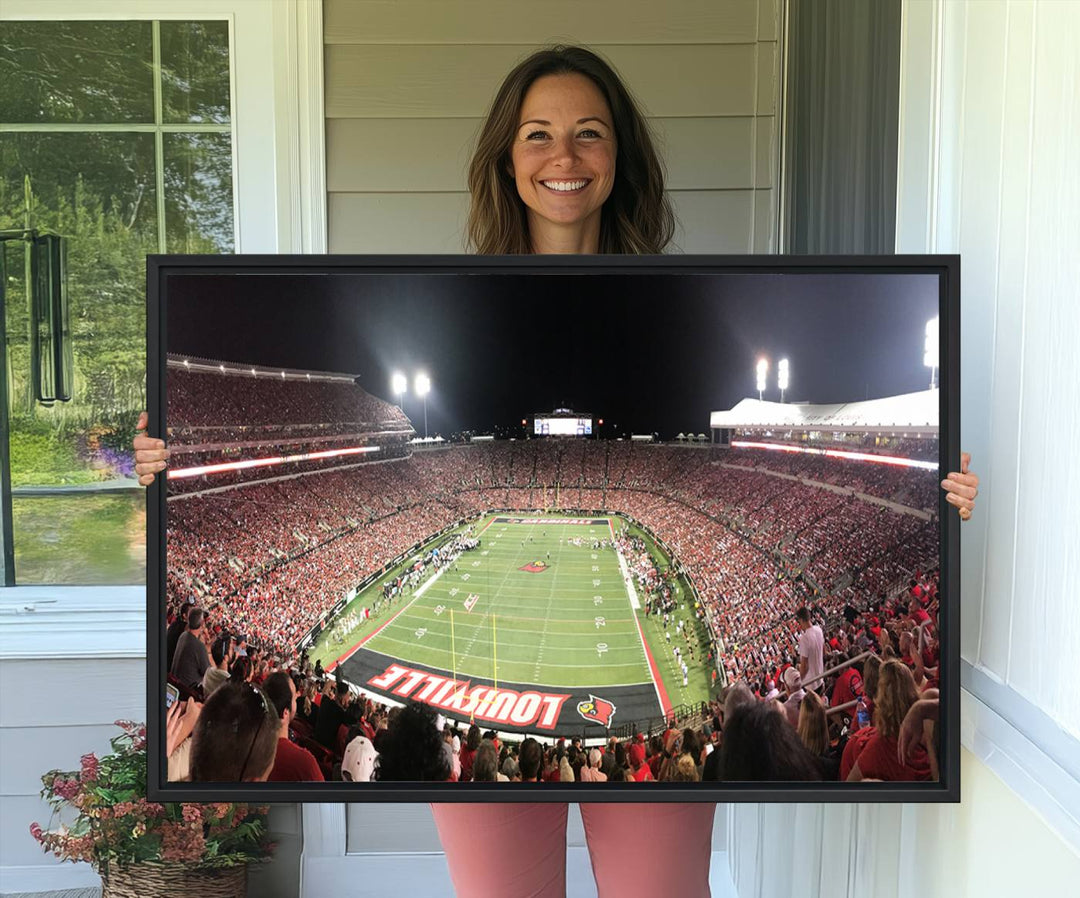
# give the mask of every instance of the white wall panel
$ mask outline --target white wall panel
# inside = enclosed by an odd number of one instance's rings
[[[381,253],[385,254],[414,253],[434,254],[461,253],[465,251],[461,241],[468,209],[468,194],[464,192],[450,193],[409,193],[339,193],[329,195],[329,252],[334,253]]]
[[[754,190],[730,190],[726,191],[671,191],[669,195],[675,212],[677,223],[673,250],[684,253],[724,253],[743,254],[751,252],[753,207],[755,194]]]
[[[1023,327],[1023,379],[1020,410],[1019,497],[1016,510],[1017,546],[1008,683],[1080,739],[1080,698],[1071,648],[1080,640],[1080,617],[1077,600],[1077,575],[1080,570],[1080,477],[1071,456],[1080,436],[1080,263],[1076,237],[1080,232],[1080,69],[1076,57],[1080,39],[1080,5],[1051,2],[1036,6],[1035,21],[1030,217]]]
[[[504,76],[529,53],[530,48],[514,45],[487,45],[481,53],[474,45],[327,45],[325,114],[330,117],[465,117],[483,114]],[[756,112],[773,115],[774,105],[766,89],[757,94],[754,73],[756,43],[667,46],[594,45],[614,64],[651,116],[751,115]],[[763,71],[772,71],[776,44],[770,43],[762,47],[760,64]]]
[[[430,805],[426,803],[354,803],[348,805],[346,814],[347,836],[346,850],[350,853],[407,851],[416,852],[438,852],[442,850]],[[402,834],[408,832],[408,844],[403,844]]]
[[[544,8],[543,25],[532,16],[507,14],[517,3],[359,0],[327,0],[324,10],[329,251],[452,253],[464,251],[465,178],[476,135],[496,87],[510,67],[536,47],[559,41],[592,45],[614,62],[650,116],[682,219],[673,252],[774,252],[776,177],[780,57],[779,40],[780,0],[742,0],[717,4],[686,0],[658,6],[645,0],[606,0],[585,5],[558,0]],[[708,197],[706,192],[756,189],[759,196]],[[545,34],[544,28],[562,28],[564,21],[573,33]]]
[[[1080,638],[1071,574],[1080,561],[1080,482],[1061,454],[1080,430],[1080,397],[1075,345],[1080,332],[1080,305],[1076,301],[1080,270],[1074,236],[1080,232],[1080,167],[1076,163],[1080,134],[1080,78],[1075,49],[1080,39],[1080,4],[1047,0],[1032,2],[907,3],[898,219],[899,251],[959,252],[962,257],[962,440],[984,482],[976,516],[962,530],[962,655],[1049,715],[1074,736],[1080,736],[1080,706],[1069,657],[1058,649]],[[940,28],[941,58],[935,57],[934,23]],[[931,193],[930,203],[920,203],[919,190]]]
[[[990,445],[987,429],[992,393],[998,267],[993,262],[998,254],[999,190],[1001,175],[1002,102],[1004,82],[1005,28],[996,3],[974,4],[968,8],[965,64],[958,87],[964,97],[962,111],[963,140],[958,152],[960,187],[958,249],[962,254],[962,389],[962,446],[983,462],[992,462],[984,448]],[[985,621],[1002,619],[990,609],[1009,605],[1012,579],[1005,572],[986,567],[984,593]],[[984,626],[980,656],[988,669],[1003,677],[1007,661],[1007,626],[994,631]],[[1011,565],[1011,550],[987,557],[986,561]],[[989,535],[994,526],[994,508],[989,508],[984,528]],[[988,488],[987,493],[992,503],[1009,498]],[[976,408],[967,408],[967,399],[974,392]],[[938,251],[946,251],[939,239]],[[972,561],[983,561],[973,554]],[[1017,338],[1016,331],[1006,337]]]
[[[561,39],[590,44],[664,44],[753,42],[758,28],[769,28],[778,0],[723,0],[669,0],[661,5],[651,0],[621,0],[616,16],[608,3],[582,3],[577,0],[549,0],[539,9],[532,0],[505,0],[496,7],[488,0],[326,0],[326,43],[393,44],[533,44]]]
[[[467,166],[483,118],[443,118],[340,118],[327,120],[328,190],[332,193],[355,192],[453,192],[466,190]],[[775,177],[773,117],[735,116],[731,117],[654,118],[650,120],[667,170],[666,186],[672,190],[697,189],[771,188]],[[758,134],[751,134],[756,122]]]

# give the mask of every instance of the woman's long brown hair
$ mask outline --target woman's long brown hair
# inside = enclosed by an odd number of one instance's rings
[[[480,133],[467,176],[471,199],[467,231],[469,248],[480,254],[527,254],[532,252],[526,213],[510,171],[510,148],[518,127],[519,112],[528,89],[540,77],[556,74],[580,74],[592,80],[605,98],[612,113],[617,148],[614,185],[602,209],[599,252],[615,254],[654,254],[663,252],[674,234],[674,215],[664,190],[664,172],[647,123],[635,100],[610,65],[590,50],[574,46],[557,46],[533,53],[510,72],[498,90]]]
[[[874,723],[879,733],[886,738],[897,739],[900,732],[901,725],[909,709],[918,699],[918,692],[911,672],[900,660],[888,660],[881,665],[874,701]]]

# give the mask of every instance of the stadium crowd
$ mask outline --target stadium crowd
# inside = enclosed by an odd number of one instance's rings
[[[218,781],[408,781],[565,783],[743,781],[908,781],[937,779],[940,744],[937,725],[939,645],[937,638],[937,570],[911,579],[903,597],[820,629],[804,606],[795,612],[801,634],[790,658],[758,681],[736,680],[711,701],[683,719],[669,719],[625,739],[613,737],[588,747],[579,735],[546,740],[502,736],[472,723],[449,721],[421,702],[391,707],[306,664],[302,666],[266,656],[210,622],[204,610],[186,603],[169,622],[170,679],[182,696],[167,712],[167,747],[169,780]]]
[[[230,486],[229,474],[195,478],[169,495],[167,595],[173,606],[194,597],[228,627],[280,658],[295,657],[298,644],[354,588],[381,574],[424,536],[491,509],[603,510],[628,515],[662,538],[691,582],[715,637],[727,678],[757,678],[781,660],[796,631],[790,609],[806,602],[820,618],[834,619],[845,607],[863,607],[892,596],[914,570],[924,568],[937,556],[937,524],[929,512],[938,491],[934,472],[771,451],[591,440],[490,441],[420,450],[388,463],[327,462],[286,465],[252,482]],[[397,426],[406,421],[400,410],[363,392],[357,385],[170,371],[170,425],[189,435],[172,444],[176,452],[200,439],[197,428],[216,422],[230,426],[299,427],[346,421],[373,427]]]
[[[399,408],[368,394],[353,382],[340,381],[281,379],[269,374],[256,375],[223,368],[215,372],[188,370],[179,359],[169,358],[167,383],[168,421],[175,430],[202,428],[314,425],[376,427],[388,423],[405,424],[407,420]]]

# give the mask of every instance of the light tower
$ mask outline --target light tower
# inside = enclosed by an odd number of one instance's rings
[[[763,392],[766,388],[766,380],[768,369],[768,362],[764,357],[758,360],[756,369],[757,375],[757,389],[759,393],[759,402],[763,397]]]
[[[392,375],[391,384],[393,394],[398,397],[398,404],[401,408],[403,401],[403,396],[407,390],[407,379],[403,373],[396,372]]]
[[[935,317],[927,323],[925,332],[924,355],[923,365],[931,369],[929,389],[935,389],[936,371],[939,365],[939,318]]]
[[[428,437],[426,403],[426,397],[430,390],[431,384],[429,377],[423,373],[419,373],[415,379],[415,390],[418,395],[422,397],[424,410],[424,424],[425,440]]]
[[[778,361],[778,385],[782,404],[784,400],[784,394],[789,385],[789,361],[785,358]]]

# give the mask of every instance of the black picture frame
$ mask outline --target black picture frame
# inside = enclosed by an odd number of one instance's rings
[[[939,622],[942,661],[940,781],[936,782],[873,783],[719,782],[599,785],[574,784],[344,783],[174,783],[165,781],[165,590],[166,488],[161,477],[149,488],[147,507],[147,672],[148,791],[150,800],[192,802],[245,801],[260,804],[283,802],[538,802],[646,802],[960,802],[960,520],[941,492],[938,507],[941,524],[941,606]],[[189,255],[151,255],[147,257],[147,352],[149,435],[165,433],[166,385],[166,310],[170,277],[178,274],[425,273],[483,275],[504,272],[547,274],[586,271],[590,273],[796,273],[932,274],[939,279],[939,472],[958,470],[960,406],[960,256],[954,255],[832,256],[525,256]]]

